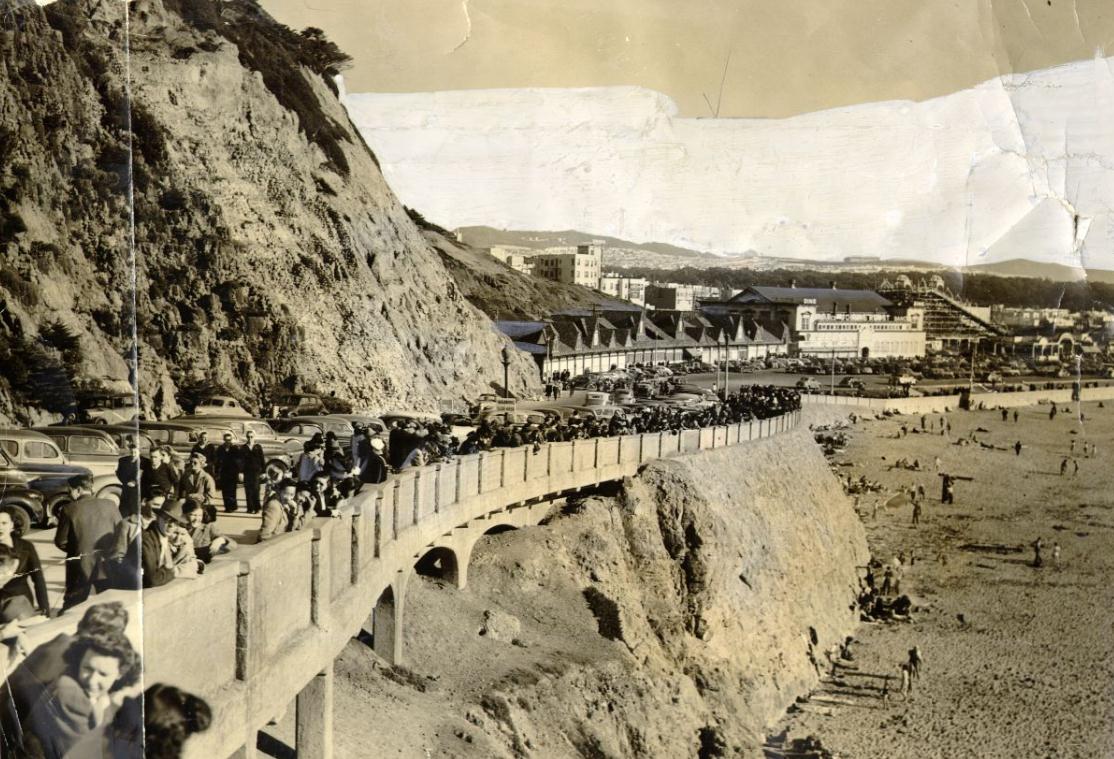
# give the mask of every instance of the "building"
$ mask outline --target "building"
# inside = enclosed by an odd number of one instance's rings
[[[907,276],[901,275],[893,282],[883,281],[877,292],[900,308],[921,308],[924,314],[924,326],[927,348],[938,351],[945,350],[968,351],[973,344],[985,342],[996,346],[999,340],[1008,330],[991,322],[991,309],[987,307],[977,307],[963,301],[948,290],[941,276],[935,275],[915,285]]]
[[[1076,319],[1074,314],[1068,309],[1056,308],[1019,308],[1000,306],[991,306],[990,316],[993,323],[1011,330],[1046,327],[1069,329],[1075,325]]]
[[[519,246],[492,246],[489,250],[490,255],[506,264],[516,271],[526,275],[534,275],[533,249]]]
[[[696,300],[693,286],[672,284],[655,284],[648,285],[645,292],[645,305],[650,308],[662,310],[694,311]]]
[[[926,348],[923,311],[915,306],[898,306],[873,291],[830,288],[798,288],[793,282],[789,287],[749,287],[726,301],[702,300],[700,306],[705,315],[735,314],[764,323],[786,323],[790,332],[790,354],[799,356],[875,358],[924,356]]]
[[[645,305],[645,291],[649,283],[645,278],[628,277],[617,274],[604,274],[600,280],[600,291],[607,295],[639,305]]]
[[[668,282],[664,283],[654,282],[647,287],[645,306],[660,310],[670,310],[691,311],[696,310],[697,304],[701,299],[712,299],[730,297],[740,291],[733,291],[727,288],[698,285],[691,285]]]
[[[643,364],[672,363],[697,360],[714,363],[727,358],[741,360],[759,359],[771,355],[787,355],[789,342],[788,326],[781,324],[764,324],[733,314],[706,315],[695,312],[630,309],[601,309],[554,314],[546,321],[499,321],[495,325],[521,349],[535,357],[542,378],[567,371],[571,376]]]
[[[547,279],[568,284],[580,285],[599,290],[602,273],[602,244],[595,243],[567,248],[548,248],[535,252],[532,257],[534,265],[534,275]]]

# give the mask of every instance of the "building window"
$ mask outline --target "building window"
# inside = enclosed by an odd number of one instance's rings
[[[807,312],[801,314],[801,331],[808,331],[810,328],[810,320],[811,314]]]

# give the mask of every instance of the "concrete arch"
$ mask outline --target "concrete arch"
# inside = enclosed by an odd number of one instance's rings
[[[451,583],[459,588],[464,586],[460,580],[462,573],[461,563],[456,549],[443,545],[435,545],[423,554],[414,565],[414,571],[419,575],[438,578]]]
[[[487,529],[483,532],[483,535],[494,535],[519,529],[519,527],[515,525],[506,523],[497,524]]]
[[[395,580],[380,593],[374,605],[368,625],[372,634],[372,647],[376,654],[392,665],[398,665],[402,663],[403,626],[406,586],[408,582],[409,573],[399,573]]]

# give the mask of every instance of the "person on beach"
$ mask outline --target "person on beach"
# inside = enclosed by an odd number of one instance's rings
[[[1014,424],[1018,422],[1019,415],[1019,412],[1015,409],[1012,415]]]
[[[1054,542],[1052,550],[1052,559],[1054,567],[1057,570],[1061,569],[1060,568],[1061,548],[1058,542]]]
[[[918,500],[913,502],[912,520],[912,524],[915,526],[919,524],[921,515],[921,504]]]
[[[1068,459],[1064,458],[1061,463],[1060,468],[1060,476],[1064,476],[1066,474],[1068,466]]]
[[[1038,568],[1042,567],[1043,563],[1041,555],[1041,550],[1043,546],[1042,538],[1038,537],[1032,545],[1034,550],[1033,568]]]
[[[1019,440],[1015,442],[1014,448],[1016,456],[1020,456],[1021,451],[1023,446],[1022,447],[1022,442]]]
[[[1007,409],[1003,408],[1001,411],[1001,417],[1003,422],[1007,422],[1008,420],[1008,413]]]
[[[922,659],[919,651],[919,647],[915,646],[908,651],[908,663],[910,670],[910,674],[913,679],[919,679],[919,673],[922,662]]]
[[[906,696],[911,695],[912,691],[912,678],[910,664],[908,662],[900,664],[901,680],[901,693]]]

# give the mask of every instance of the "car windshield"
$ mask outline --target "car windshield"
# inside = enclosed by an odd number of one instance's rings
[[[271,425],[270,425],[265,422],[250,422],[245,424],[245,432],[249,430],[255,433],[258,438],[271,438],[275,437],[275,432]]]
[[[0,467],[7,468],[15,468],[16,464],[4,448],[2,444],[0,444]]]

